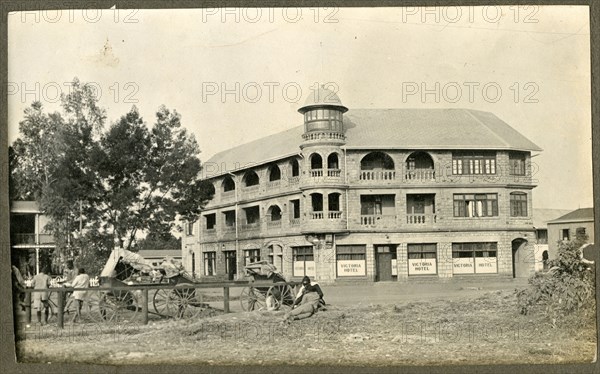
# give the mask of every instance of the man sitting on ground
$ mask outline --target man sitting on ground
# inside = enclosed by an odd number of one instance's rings
[[[323,297],[323,293],[317,282],[311,282],[309,277],[305,276],[302,281],[302,285],[297,295],[292,307],[293,309],[284,316],[284,321],[289,322],[293,320],[298,320],[310,317],[319,309],[324,308],[325,304]]]

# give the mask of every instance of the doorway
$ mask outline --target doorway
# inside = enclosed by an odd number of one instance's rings
[[[237,261],[236,252],[234,251],[225,251],[225,257],[226,273],[229,281],[230,280],[234,280],[237,272]]]
[[[397,258],[396,245],[375,245],[374,247],[376,255],[376,281],[393,281],[397,279],[397,273],[396,260]]]
[[[513,278],[529,277],[529,258],[526,253],[528,241],[524,239],[519,238],[512,240],[512,264]]]

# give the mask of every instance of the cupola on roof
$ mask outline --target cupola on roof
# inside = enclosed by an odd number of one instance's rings
[[[311,109],[317,107],[333,107],[345,113],[349,109],[343,105],[340,99],[336,93],[322,85],[316,90],[310,90],[309,94],[306,99],[304,104],[298,111],[302,114]]]

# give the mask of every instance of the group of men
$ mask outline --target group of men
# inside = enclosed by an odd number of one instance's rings
[[[49,290],[52,280],[50,273],[50,269],[44,266],[38,274],[33,277],[31,284],[32,289],[41,289],[46,291],[32,292],[32,307],[36,310],[37,322],[42,325],[47,324],[49,315],[51,309],[49,305]],[[82,288],[89,288],[90,284],[90,276],[86,274],[85,269],[81,267],[75,270],[73,261],[68,261],[63,276],[62,281],[65,287]],[[83,302],[87,294],[86,290],[77,290],[72,292],[67,303],[67,309],[70,302],[76,302],[75,313],[72,320],[74,322],[81,318],[81,311],[83,306]],[[22,294],[21,290],[25,288],[25,281],[17,268],[13,265],[12,269],[13,273],[13,283],[15,286],[15,295],[19,295],[18,300],[19,304],[24,307],[23,300],[19,294]]]

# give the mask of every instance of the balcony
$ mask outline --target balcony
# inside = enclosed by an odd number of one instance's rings
[[[300,179],[300,177],[298,176],[288,177],[288,183],[291,185],[295,185],[299,183]]]
[[[314,178],[317,177],[323,177],[324,173],[323,174],[323,169],[312,169],[310,170],[309,171],[309,176]]]
[[[276,189],[280,187],[281,183],[281,181],[279,180],[275,180],[273,181],[269,181],[267,184],[267,188],[270,189]]]
[[[252,223],[246,223],[241,225],[240,227],[240,231],[243,232],[256,231],[260,229],[260,224],[259,222],[256,222]]]
[[[363,181],[372,181],[370,180],[379,181],[388,181],[395,180],[395,176],[396,174],[395,170],[361,170],[359,175],[359,179]]]
[[[302,136],[305,142],[311,142],[325,140],[336,140],[341,142],[345,141],[345,136],[343,133],[335,132],[321,131],[316,132],[312,132],[304,133]]]
[[[267,229],[277,229],[281,228],[282,225],[281,220],[275,220],[273,221],[267,221]]]
[[[405,180],[408,181],[434,181],[435,179],[435,170],[431,169],[413,169],[411,170],[407,170],[405,173]]]
[[[327,171],[327,175],[328,177],[332,177],[339,178],[341,175],[341,170],[339,169],[328,169]]]
[[[235,196],[235,190],[231,190],[229,191],[222,191],[221,194],[221,198],[222,200],[226,200],[233,199]]]
[[[391,227],[396,225],[396,215],[361,215],[360,219],[360,223],[362,226],[377,227]]]
[[[328,211],[327,215],[328,219],[337,220],[342,218],[342,212],[340,211]]]
[[[429,224],[436,223],[436,215],[434,214],[407,214],[407,224],[412,225],[425,225]]]
[[[299,227],[301,224],[301,219],[299,218],[292,218],[294,219],[290,219],[290,227]]]
[[[324,218],[324,212],[322,211],[318,211],[320,212],[310,212],[309,214],[309,218],[312,220],[319,220]]]

